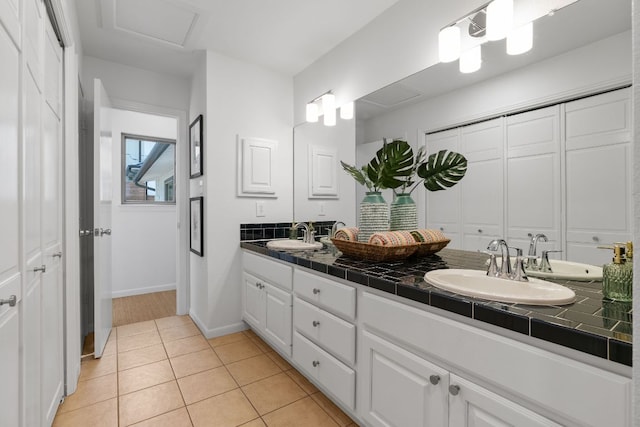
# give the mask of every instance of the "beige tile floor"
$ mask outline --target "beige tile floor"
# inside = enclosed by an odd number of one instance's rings
[[[158,427],[207,426],[246,426],[355,427],[355,423],[253,332],[245,331],[206,340],[188,316],[174,316],[117,327],[113,330],[101,359],[83,361],[77,391],[65,399],[54,420],[54,426],[74,426],[109,427],[134,425]]]

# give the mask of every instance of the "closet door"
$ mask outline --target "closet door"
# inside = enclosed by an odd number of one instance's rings
[[[446,190],[434,192],[426,191],[426,220],[427,228],[436,229],[442,231],[447,238],[452,239],[447,248],[458,249],[462,249],[461,234],[461,190],[462,183]],[[428,155],[444,150],[459,152],[460,140],[460,128],[450,130],[426,135],[426,150]]]
[[[461,151],[466,157],[468,161],[468,167],[466,175],[461,182],[462,206],[462,217],[463,249],[472,251],[485,250],[489,242],[494,239],[503,237],[503,162],[504,118],[498,118],[488,121],[463,127],[461,131]]]
[[[508,117],[506,122],[507,148],[506,211],[507,240],[510,246],[522,248],[526,255],[531,236],[542,232],[549,238],[549,243],[541,243],[540,248],[561,250],[561,187],[560,164],[560,105],[550,107],[523,113]]]
[[[616,91],[571,102],[566,104],[566,151],[567,219],[567,260],[578,261],[599,265],[610,262],[611,255],[608,251],[598,250],[597,246],[632,239],[632,185],[631,114],[630,89]]]
[[[3,303],[0,307],[0,409],[0,426],[19,426],[20,412],[20,313],[23,305],[21,288],[19,199],[19,142],[18,135],[19,121],[20,53],[16,38],[21,33],[18,18],[19,3],[12,0],[0,0],[0,57],[2,61],[0,72],[0,127],[0,183],[0,219],[0,289],[0,300],[7,301],[15,299],[15,304]],[[7,32],[7,27],[15,30]]]

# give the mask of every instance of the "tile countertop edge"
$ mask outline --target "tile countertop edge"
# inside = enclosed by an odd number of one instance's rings
[[[308,259],[290,252],[270,250],[261,242],[242,241],[240,245],[243,249],[296,265],[307,268],[360,285],[366,286],[407,299],[434,307],[478,321],[493,325],[514,332],[559,345],[627,366],[632,366],[632,344],[615,338],[563,325],[550,321],[551,317],[539,318],[510,311],[511,306],[493,301],[485,301],[466,297],[433,288],[427,289],[412,285],[404,284],[399,280],[390,280],[370,275],[365,272]]]

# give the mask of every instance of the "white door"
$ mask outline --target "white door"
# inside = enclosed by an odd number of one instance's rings
[[[111,238],[112,180],[112,153],[111,102],[100,80],[95,78],[94,85],[94,205],[94,278],[94,312],[95,358],[101,357],[112,327]]]
[[[17,4],[12,1],[0,0],[0,56],[2,63],[0,70],[0,121],[0,182],[0,219],[0,276],[0,350],[0,426],[18,426],[20,417],[20,352],[20,311],[22,307],[19,231],[19,159],[18,155],[19,97],[19,77],[20,61],[19,50],[5,28],[15,28],[14,35],[19,36],[20,32]],[[15,297],[15,303],[7,303]],[[10,8],[16,4],[16,9]]]
[[[447,391],[449,372],[367,331],[362,332],[362,352],[359,358],[359,371],[358,404],[361,415],[371,426],[382,427],[444,427],[448,425],[448,414]]]
[[[480,426],[507,427],[515,426],[524,427],[558,426],[560,425],[487,390],[473,383],[451,374],[449,392],[450,427],[476,427]]]
[[[44,99],[42,106],[41,180],[41,206],[43,214],[41,220],[42,263],[47,267],[41,278],[41,320],[42,346],[40,355],[42,402],[42,425],[48,425],[52,423],[63,394],[64,381],[63,330],[63,297],[62,240],[62,120],[62,51],[49,20],[46,19],[44,57],[45,64]]]

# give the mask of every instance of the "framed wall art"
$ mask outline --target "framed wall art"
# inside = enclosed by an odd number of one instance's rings
[[[203,175],[203,116],[199,115],[191,124],[189,130],[190,160],[190,178],[194,178]]]
[[[203,235],[203,196],[195,197],[190,198],[190,251],[202,257],[204,253]]]

